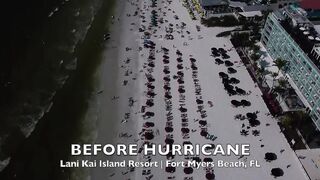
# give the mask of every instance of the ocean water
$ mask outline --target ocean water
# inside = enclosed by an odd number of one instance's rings
[[[2,35],[3,39],[2,43],[6,45],[5,49],[1,53],[0,78],[1,87],[0,92],[0,176],[0,180],[11,179],[28,179],[32,180],[53,179],[57,180],[72,179],[86,179],[85,173],[79,174],[74,174],[73,169],[59,169],[59,159],[69,160],[69,147],[71,143],[89,142],[93,139],[92,134],[93,128],[85,124],[84,117],[96,94],[96,88],[95,73],[101,61],[101,54],[104,49],[103,35],[107,32],[109,20],[115,0],[37,0],[31,2],[22,0],[8,2],[1,7],[5,18]]]

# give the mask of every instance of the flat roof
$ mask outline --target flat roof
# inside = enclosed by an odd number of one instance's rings
[[[239,12],[239,14],[245,17],[251,17],[258,16],[262,16],[262,15],[261,11],[250,11],[248,12]]]
[[[208,6],[223,5],[228,4],[228,1],[224,0],[199,0],[200,5],[203,6]]]
[[[309,149],[297,150],[295,151],[302,165],[306,171],[311,180],[320,180],[320,148],[316,148],[318,149]]]

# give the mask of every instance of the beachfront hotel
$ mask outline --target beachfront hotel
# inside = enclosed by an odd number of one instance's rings
[[[289,82],[301,99],[318,130],[320,129],[320,69],[320,35],[316,28],[306,17],[306,12],[300,8],[293,6],[286,6],[286,7],[270,14],[268,17],[262,32],[261,41],[274,61],[278,58],[280,58],[287,61],[287,67],[284,68],[282,73],[287,77]]]

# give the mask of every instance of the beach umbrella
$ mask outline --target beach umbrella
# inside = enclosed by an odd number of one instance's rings
[[[151,132],[145,132],[145,138],[148,140],[152,140],[154,137],[153,133]]]
[[[149,84],[146,86],[150,89],[154,89],[156,87],[153,85]]]
[[[229,79],[227,78],[223,78],[222,81],[223,84],[230,84]]]
[[[166,138],[165,141],[166,144],[173,144],[174,142],[174,140],[170,138]]]
[[[162,71],[166,74],[169,74],[171,72],[169,70],[165,69]]]
[[[176,169],[174,168],[176,167],[169,166],[165,168],[165,171],[169,173],[174,173]]]
[[[182,71],[178,71],[177,74],[180,76],[184,76],[184,73]]]
[[[200,133],[201,136],[206,137],[208,134],[208,132],[204,130],[203,129]]]
[[[201,162],[201,158],[197,157],[193,157],[192,159],[197,162]]]
[[[180,84],[184,84],[184,81],[182,79],[178,79],[177,82]]]
[[[180,107],[179,110],[181,112],[187,112],[187,109],[183,107]]]
[[[205,158],[204,157],[203,162],[213,162],[213,159],[211,158]]]
[[[277,155],[276,154],[271,152],[267,152],[266,154],[265,152],[265,160],[269,162],[270,161],[276,160],[277,159]]]
[[[260,125],[260,121],[255,119],[249,119],[249,122],[250,126],[255,127]]]
[[[153,100],[147,100],[146,105],[149,106],[149,107],[154,105]]]
[[[170,160],[174,159],[174,155],[171,154],[167,154],[166,156],[168,160]]]
[[[212,54],[214,57],[218,57],[219,55],[219,53],[212,52]]]
[[[241,83],[239,82],[241,81],[233,77],[229,79],[229,82],[235,84]]]
[[[170,81],[170,77],[164,77],[163,80],[166,81]]]
[[[173,132],[174,129],[171,127],[165,127],[165,131],[168,132]]]
[[[186,118],[181,118],[182,122],[188,122],[188,119]]]
[[[246,93],[246,91],[240,88],[236,87],[235,88],[236,92],[242,95],[245,95]]]
[[[146,79],[150,82],[154,82],[156,80],[154,78],[150,77],[149,77]]]
[[[206,118],[208,116],[204,113],[202,113],[201,116],[201,118]]]
[[[227,89],[227,91],[229,95],[229,96],[234,95],[238,94],[237,93],[235,90],[231,89]]]
[[[193,172],[193,168],[191,167],[188,167],[184,168],[184,173],[187,174],[192,174]]]
[[[148,63],[148,66],[151,67],[155,67],[154,63]]]
[[[168,59],[169,59],[169,56],[165,55],[163,55],[163,58]]]
[[[167,52],[170,50],[164,47],[162,47],[162,51],[163,50]]]
[[[149,127],[154,127],[154,123],[152,122],[146,122],[145,121],[144,126]]]
[[[181,128],[181,132],[184,133],[189,133],[190,132],[189,128]]]
[[[200,119],[199,124],[204,126],[207,125],[207,121],[203,120],[201,120]]]
[[[247,136],[248,135],[248,131],[247,131],[243,129],[240,131],[241,136],[242,135]]]
[[[214,47],[213,48],[212,46],[211,51],[218,51],[218,49]]]
[[[181,62],[179,63],[183,62],[182,58],[180,56],[178,59],[177,57],[177,62]]]
[[[241,105],[241,102],[240,102],[236,100],[231,100],[231,104],[237,107]]]
[[[220,60],[222,59],[216,58],[215,61],[215,63],[219,65],[224,63],[224,61]]]
[[[153,117],[154,116],[154,112],[149,112],[148,110],[145,114],[145,116],[149,116]]]
[[[183,143],[183,147],[185,145],[191,145],[193,144],[189,141],[184,141]]]
[[[151,60],[155,60],[155,57],[153,56],[149,56],[148,59]]]
[[[257,115],[254,113],[249,113],[251,112],[247,113],[246,114],[247,118],[252,119],[257,119]]]
[[[196,103],[199,104],[203,104],[203,100],[199,99],[196,99]]]
[[[169,62],[169,60],[165,59],[163,60],[164,64],[168,64]]]
[[[224,83],[224,88],[227,90],[233,90],[235,88],[233,86],[227,83],[225,85]]]
[[[152,91],[148,91],[147,94],[149,96],[154,97],[156,94]]]
[[[178,64],[177,67],[179,69],[183,69],[183,68],[182,64]]]
[[[171,93],[169,92],[165,92],[165,96],[168,97],[166,96],[171,96]]]
[[[228,60],[227,60],[224,62],[227,67],[229,66],[233,66],[234,64]]]
[[[168,154],[166,155],[167,159],[172,160],[170,159],[174,159],[175,156],[173,155],[171,150],[170,150]],[[170,145],[169,149],[173,149],[172,148],[172,147],[170,144],[169,147]]]
[[[166,90],[170,90],[172,88],[168,85],[164,85],[163,88]]]
[[[191,66],[192,71],[193,70],[197,70],[198,69],[193,63]]]
[[[185,93],[185,89],[183,88],[179,88],[178,91],[180,93]]]
[[[232,74],[237,72],[238,71],[231,67],[228,68],[228,73]]]
[[[258,130],[252,130],[252,135],[257,136],[261,135],[260,134],[260,131]]]
[[[222,55],[223,60],[224,59],[229,59],[230,57],[230,56],[224,53]],[[233,64],[232,63],[232,65],[233,65]]]
[[[227,53],[225,52],[227,51],[222,48],[218,48],[218,51],[222,53]]]
[[[251,104],[251,102],[246,100],[241,100],[241,104],[244,106],[250,106]]]
[[[173,98],[172,97],[170,94],[166,93],[165,94],[165,98],[169,99]]]
[[[196,63],[196,59],[194,58],[190,58],[189,60],[194,63],[195,61]]]
[[[228,76],[227,74],[223,72],[219,72],[220,79],[221,78],[226,78],[227,80]]]
[[[206,175],[206,179],[210,180],[214,180],[215,178],[215,174],[213,173],[207,173]]]
[[[284,175],[284,173],[282,169],[280,168],[274,168],[271,170],[271,174],[275,177],[279,177]]]

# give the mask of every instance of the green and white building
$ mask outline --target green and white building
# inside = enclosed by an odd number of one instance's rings
[[[262,32],[261,42],[265,47],[272,58],[274,60],[278,58],[288,61],[287,66],[282,73],[287,77],[291,85],[296,91],[306,108],[306,110],[310,115],[317,128],[320,130],[320,53],[320,36],[315,27],[306,17],[306,12],[298,7],[292,6],[286,6],[286,7],[272,13],[268,17]]]

